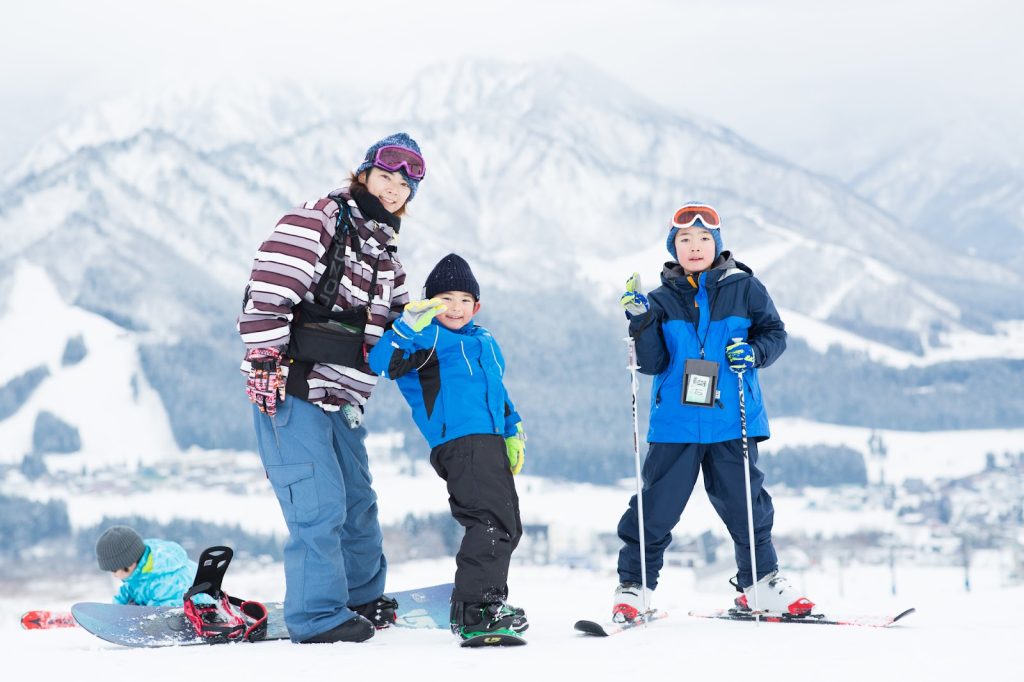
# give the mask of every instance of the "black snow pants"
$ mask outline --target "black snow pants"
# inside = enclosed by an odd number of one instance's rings
[[[430,462],[440,477],[446,481],[452,515],[466,530],[456,559],[456,573],[453,600],[469,603],[503,601],[508,595],[507,578],[511,555],[522,535],[518,497],[507,457],[504,439],[498,435],[466,435],[438,446],[431,451]]]

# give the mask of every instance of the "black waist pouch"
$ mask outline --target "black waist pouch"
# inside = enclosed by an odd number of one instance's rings
[[[301,362],[337,364],[357,368],[365,365],[365,328],[367,320],[367,307],[362,305],[347,310],[334,312],[331,308],[302,301],[298,307],[291,327],[290,340],[286,353],[292,359]]]

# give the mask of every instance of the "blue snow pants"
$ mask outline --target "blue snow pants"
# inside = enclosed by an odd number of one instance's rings
[[[387,564],[383,553],[376,494],[373,490],[364,441],[367,434],[365,428],[350,429],[339,412],[327,412],[305,400],[290,395],[278,405],[276,416],[270,417],[253,407],[259,452],[269,480],[278,499],[290,534],[284,552],[286,591],[284,606],[285,621],[292,641],[299,642],[326,631],[356,616],[347,606],[368,603],[383,594]]]
[[[707,444],[651,443],[641,472],[643,489],[645,543],[648,588],[655,589],[664,559],[664,552],[672,540],[671,531],[678,522],[694,488],[699,471],[703,470],[705,487],[713,507],[724,522],[733,540],[739,587],[752,585],[746,506],[742,441],[738,440]],[[758,579],[778,568],[778,559],[771,539],[774,511],[771,496],[762,488],[763,472],[751,466],[751,490]],[[619,554],[618,571],[620,581],[641,583],[637,498],[634,494],[618,526],[618,535],[624,544]],[[751,464],[757,464],[757,446],[752,439],[748,443]]]

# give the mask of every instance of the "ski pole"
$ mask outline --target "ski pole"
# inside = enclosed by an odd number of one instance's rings
[[[636,478],[638,523],[638,533],[640,554],[643,613],[647,614],[649,610],[647,587],[645,542],[645,528],[643,508],[643,499],[637,404],[637,392],[638,388],[637,371],[639,367],[637,361],[635,341],[632,337],[626,337],[628,348],[628,364],[626,368],[630,370],[631,378],[632,404],[633,434]]]
[[[750,555],[754,603],[753,608],[755,613],[759,611],[755,543],[752,507],[752,500],[749,450],[746,423],[744,380],[744,371],[737,372],[742,447],[744,460],[744,474],[747,508],[748,538],[750,550]],[[742,338],[733,338],[734,343],[743,342]]]

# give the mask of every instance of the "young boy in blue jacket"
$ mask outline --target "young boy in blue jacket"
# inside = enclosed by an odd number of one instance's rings
[[[116,603],[149,606],[182,606],[184,593],[193,585],[198,565],[188,557],[183,547],[172,541],[157,539],[142,539],[134,529],[126,526],[113,526],[105,530],[97,542],[95,550],[99,567],[103,571],[111,572],[123,583],[113,599]]]
[[[676,210],[665,245],[674,259],[662,268],[662,285],[645,297],[634,272],[621,299],[635,344],[640,373],[653,375],[647,457],[642,469],[648,590],[656,589],[666,547],[702,469],[709,500],[732,536],[738,571],[732,584],[742,593],[735,601],[741,609],[753,605],[751,568],[738,383],[738,374],[744,384],[759,609],[797,616],[809,613],[814,605],[794,589],[778,572],[778,562],[771,535],[774,511],[771,497],[763,487],[763,473],[756,468],[757,443],[770,437],[757,371],[769,366],[786,350],[786,330],[764,285],[728,251],[723,252],[718,211],[703,203],[689,203]],[[612,618],[632,620],[643,607],[636,495],[617,527],[622,544],[618,564],[620,584],[615,593]]]
[[[526,438],[520,418],[502,383],[506,364],[497,343],[487,330],[471,322],[480,309],[480,287],[467,262],[456,254],[448,254],[433,268],[426,281],[424,292],[428,300],[412,301],[369,355],[369,365],[378,376],[395,379],[412,410],[414,420],[431,447],[430,461],[438,475],[446,481],[452,515],[466,530],[458,555],[451,618],[453,632],[465,639],[484,633],[518,634],[528,627],[523,610],[507,605],[507,577],[511,555],[523,533],[513,475],[523,468]]]

